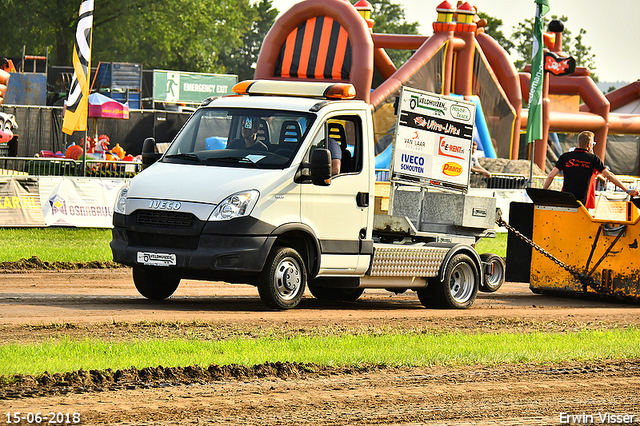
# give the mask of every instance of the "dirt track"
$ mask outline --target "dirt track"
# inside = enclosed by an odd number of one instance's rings
[[[6,412],[80,413],[84,424],[301,424],[306,425],[331,424],[522,425],[578,424],[562,414],[575,415],[592,424],[640,424],[640,360],[613,361],[546,366],[479,366],[465,367],[326,369],[310,366],[263,366],[257,369],[198,375],[182,370],[170,380],[140,379],[139,371],[134,379],[101,386],[69,386],[57,392],[22,392],[0,401],[1,421],[6,422]],[[508,283],[496,294],[480,294],[472,309],[464,311],[424,310],[413,292],[397,295],[382,291],[366,291],[360,302],[329,305],[307,295],[296,309],[284,312],[266,310],[253,287],[185,281],[171,299],[162,303],[146,301],[137,295],[128,270],[92,270],[88,271],[0,274],[0,342],[40,341],[47,338],[96,336],[115,339],[167,336],[201,335],[205,338],[224,338],[244,333],[276,332],[282,335],[355,332],[366,329],[389,330],[472,330],[480,332],[506,332],[514,330],[558,331],[640,325],[640,306],[531,294],[526,285]],[[606,418],[606,413],[621,415]]]

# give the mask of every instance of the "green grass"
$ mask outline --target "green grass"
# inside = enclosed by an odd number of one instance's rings
[[[111,229],[75,228],[62,228],[52,227],[50,228],[0,228],[0,261],[17,261],[23,258],[27,259],[35,256],[43,261],[52,262],[56,261],[71,262],[110,261],[112,256],[109,246],[111,239]],[[498,233],[495,238],[483,238],[476,246],[478,253],[490,252],[505,257],[506,253],[507,233]]]
[[[23,258],[28,259],[35,256],[43,261],[52,262],[56,261],[71,262],[112,261],[112,254],[109,245],[111,238],[111,229],[77,228],[65,228],[51,227],[49,228],[0,228],[0,261],[17,261]]]
[[[476,251],[479,253],[493,253],[498,255],[502,257],[506,257],[507,239],[508,233],[504,232],[498,232],[495,238],[484,238],[480,240],[476,246]]]
[[[237,364],[250,366],[267,362],[285,361],[334,366],[378,365],[388,366],[473,365],[494,365],[512,363],[530,363],[539,364],[610,359],[640,358],[640,330],[634,328],[605,330],[587,330],[565,333],[548,333],[544,332],[471,334],[465,333],[360,335],[346,335],[322,337],[264,338],[253,339],[245,338],[211,341],[185,339],[108,342],[87,339],[76,341],[66,338],[34,345],[14,344],[0,346],[0,375],[53,373],[77,370],[137,368],[162,366],[215,365]]]

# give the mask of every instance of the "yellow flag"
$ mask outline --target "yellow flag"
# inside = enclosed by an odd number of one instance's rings
[[[73,59],[74,72],[71,85],[67,99],[62,128],[63,132],[70,135],[75,131],[87,131],[88,100],[90,84],[92,33],[94,0],[84,0],[80,6],[79,15],[74,46]]]

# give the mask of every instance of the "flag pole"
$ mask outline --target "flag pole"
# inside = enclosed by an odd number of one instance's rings
[[[84,130],[84,143],[83,150],[84,154],[82,157],[82,176],[86,178],[86,162],[87,154],[88,130]]]
[[[533,166],[535,155],[535,142],[538,140],[545,143],[542,139],[543,134],[542,127],[542,101],[544,78],[544,65],[543,61],[544,53],[542,37],[542,18],[549,10],[549,0],[533,0],[536,4],[536,13],[532,43],[531,77],[530,82],[528,114],[527,123],[527,142],[530,146],[530,173],[527,186],[531,187],[533,180]]]
[[[83,0],[80,6],[74,44],[73,61],[74,72],[65,107],[62,130],[66,135],[71,135],[76,131],[84,131],[84,140],[82,165],[83,169],[82,176],[86,176],[86,145],[88,134],[87,130],[88,110],[88,100],[90,87],[91,57],[94,0]]]

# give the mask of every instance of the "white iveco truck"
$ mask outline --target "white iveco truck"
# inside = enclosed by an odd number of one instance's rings
[[[399,293],[413,289],[426,307],[468,308],[475,300],[478,290],[495,291],[503,283],[504,261],[494,254],[478,255],[472,245],[480,238],[494,235],[495,199],[466,196],[473,122],[472,103],[406,89],[401,93],[391,176],[388,213],[373,215],[376,180],[371,105],[352,99],[356,91],[350,84],[267,81],[246,81],[233,88],[238,95],[205,101],[192,115],[163,155],[124,187],[116,199],[111,247],[115,261],[132,267],[135,286],[146,298],[161,300],[173,295],[182,278],[256,285],[263,303],[276,310],[296,307],[307,287],[317,299],[355,301],[366,288],[380,288]],[[422,178],[434,170],[441,172],[446,179]],[[146,140],[144,152],[155,142]]]

